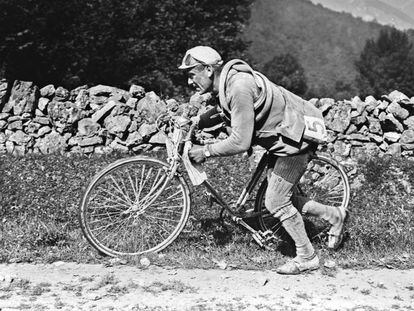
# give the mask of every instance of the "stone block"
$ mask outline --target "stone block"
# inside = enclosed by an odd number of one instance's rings
[[[88,146],[92,146],[99,145],[103,143],[103,141],[102,137],[98,136],[92,136],[94,137],[89,137],[81,139],[78,142],[79,146],[84,147]]]
[[[11,122],[8,124],[8,129],[11,130],[22,130],[23,128],[23,124],[21,120],[17,121]]]
[[[64,151],[67,147],[67,142],[69,138],[70,137],[61,135],[57,132],[56,131],[52,131],[44,136],[45,137],[39,138],[37,139],[35,144],[34,147],[39,149],[39,151],[43,154],[58,153]]]
[[[160,99],[154,92],[146,93],[145,97],[138,101],[136,109],[140,114],[141,117],[149,123],[155,123],[157,117],[167,111],[165,102]]]
[[[396,102],[392,102],[386,109],[387,112],[392,114],[395,117],[401,120],[402,120],[406,119],[409,115],[409,111],[408,110],[403,108]]]
[[[107,117],[104,121],[104,125],[108,132],[115,135],[126,132],[127,129],[131,122],[131,119],[127,116],[109,116],[111,117]]]
[[[107,103],[101,108],[94,113],[91,118],[93,120],[91,121],[98,122],[102,120],[105,116],[109,114],[112,109],[119,103],[113,100],[111,100]]]
[[[20,115],[24,113],[29,113],[33,116],[37,106],[37,102],[39,97],[39,91],[37,87],[31,82],[22,81],[16,80],[13,85],[9,101],[6,105],[11,105],[12,110],[14,115]],[[8,108],[9,111],[5,111],[3,108],[3,112],[12,111]]]
[[[401,148],[401,144],[399,143],[394,143],[390,145],[389,145],[388,149],[386,153],[391,155],[395,157],[401,157],[401,152],[402,152]]]
[[[7,120],[11,115],[12,114],[6,113],[0,113],[0,120]]]
[[[372,134],[377,134],[382,135],[383,132],[381,126],[380,121],[377,119],[372,117],[368,117],[368,124],[369,132],[374,133]]]
[[[384,98],[390,101],[391,102],[397,102],[405,100],[409,100],[409,98],[403,93],[399,91],[395,90],[390,93],[390,94],[382,96]]]
[[[70,92],[66,89],[60,86],[57,88],[56,88],[53,100],[58,101],[65,101],[69,100],[69,98]]]
[[[38,131],[38,137],[42,137],[47,134],[51,132],[52,131],[51,127],[47,126],[42,126]]]
[[[384,140],[389,143],[395,143],[400,139],[401,135],[400,133],[394,132],[385,132],[383,138],[384,136]]]
[[[49,117],[35,117],[33,120],[33,121],[43,125],[48,125],[50,124],[50,120]]]
[[[129,134],[125,142],[125,145],[129,147],[130,146],[136,146],[142,143],[143,141],[143,137],[137,132],[133,132]]]
[[[157,128],[155,124],[148,124],[144,123],[139,127],[138,132],[142,137],[147,138],[148,138],[157,132]]]
[[[49,84],[40,89],[40,94],[41,96],[46,98],[50,98],[54,97],[55,93],[55,89],[54,85],[50,84]]]
[[[408,129],[403,132],[400,138],[400,143],[407,144],[413,144],[414,142],[414,130],[410,129]]]
[[[337,105],[331,108],[325,117],[325,121],[326,125],[327,128],[336,131],[334,132],[344,133],[350,124],[351,106],[350,104],[340,103],[337,104]]]
[[[154,144],[158,144],[165,145],[166,143],[166,138],[165,134],[161,132],[158,132],[152,136],[151,137],[149,141],[149,143]]]
[[[46,112],[47,111],[47,107],[50,101],[48,98],[42,97],[41,97],[38,102],[38,109],[43,112]]]
[[[403,121],[404,125],[407,125],[405,126],[409,129],[414,129],[414,116],[411,116],[409,117],[405,120]]]
[[[142,86],[138,86],[138,85],[133,84],[130,86],[129,93],[133,98],[137,98],[140,99],[144,97],[145,95],[145,90]]]

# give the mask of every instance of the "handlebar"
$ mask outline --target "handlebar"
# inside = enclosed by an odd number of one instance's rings
[[[182,115],[173,115],[169,112],[160,115],[156,120],[156,125],[158,132],[165,133],[168,157],[172,163],[177,161],[182,155],[185,145],[191,144],[198,122],[194,122],[190,118],[191,110],[195,108],[199,109],[203,103],[210,99],[212,95],[208,93],[200,95],[195,94],[193,98],[193,102],[183,108]]]

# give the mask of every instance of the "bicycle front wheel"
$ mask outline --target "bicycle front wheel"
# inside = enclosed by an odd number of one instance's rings
[[[316,155],[309,163],[305,172],[297,186],[293,190],[293,195],[292,200],[294,203],[299,199],[313,200],[326,205],[341,207],[347,209],[349,204],[350,190],[347,174],[341,165],[333,159],[322,155]],[[258,219],[260,229],[264,231],[271,230],[276,233],[281,229],[281,223],[275,218],[267,210],[265,206],[265,195],[267,187],[267,179],[265,179],[261,185],[258,191],[255,203],[255,210],[261,213]]]
[[[87,240],[95,249],[109,256],[138,255],[143,253],[160,251],[172,243],[184,228],[189,216],[191,202],[188,185],[182,176],[176,175],[171,179],[168,178],[168,164],[157,159],[141,156],[118,161],[110,165],[95,176],[87,188],[82,198],[79,210],[79,219],[81,228]]]

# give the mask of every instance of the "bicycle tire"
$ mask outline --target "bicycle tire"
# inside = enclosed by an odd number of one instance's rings
[[[101,253],[114,257],[129,255],[133,256],[145,253],[161,251],[173,242],[184,228],[189,217],[191,202],[190,194],[188,185],[182,176],[178,174],[168,181],[167,174],[168,164],[160,160],[144,156],[138,156],[133,158],[123,159],[115,162],[101,171],[95,176],[87,187],[81,200],[78,215],[81,229],[88,242]]]
[[[299,191],[302,195],[306,195],[309,199],[314,200],[327,205],[340,206],[347,211],[350,197],[350,188],[347,174],[343,167],[335,160],[326,156],[316,154],[309,164],[303,176],[294,191],[294,196]],[[267,187],[267,179],[265,178],[259,188],[257,194],[255,202],[255,211],[259,212],[258,221],[259,228],[263,231],[272,230],[276,235],[282,228],[281,222],[268,211],[265,206],[265,195]]]

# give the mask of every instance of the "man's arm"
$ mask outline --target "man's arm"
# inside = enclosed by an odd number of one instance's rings
[[[200,129],[209,128],[219,124],[223,122],[223,120],[221,116],[220,117],[220,112],[218,108],[215,106],[214,107],[208,110],[199,116],[198,127]]]
[[[253,136],[255,119],[254,104],[255,94],[258,94],[257,86],[252,75],[244,74],[240,77],[235,76],[229,85],[229,93],[231,116],[231,124],[232,132],[228,138],[224,140],[208,146],[211,156],[225,156],[232,155],[244,152],[250,148]]]

